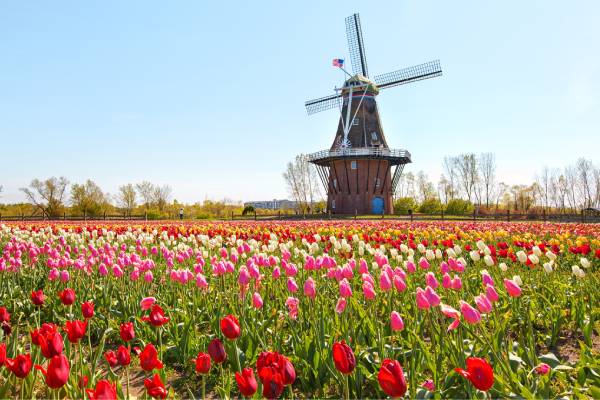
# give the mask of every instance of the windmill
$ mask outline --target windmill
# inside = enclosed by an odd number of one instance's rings
[[[317,152],[308,156],[309,161],[317,166],[317,170],[328,196],[327,208],[331,213],[346,214],[354,213],[363,214],[389,214],[393,212],[392,197],[405,165],[411,162],[411,154],[406,150],[390,149],[384,135],[375,98],[381,90],[442,75],[439,59],[422,64],[375,76],[371,81],[369,77],[359,15],[355,14],[346,18],[346,31],[352,68],[352,75],[343,68],[343,60],[334,60],[334,65],[343,70],[347,78],[341,88],[335,88],[335,94],[305,102],[308,115],[338,107],[340,118],[335,138],[330,149]]]

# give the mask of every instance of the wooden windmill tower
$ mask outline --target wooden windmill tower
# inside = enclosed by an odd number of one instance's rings
[[[439,60],[376,76],[371,80],[368,73],[359,15],[355,14],[346,19],[346,30],[353,73],[349,74],[343,67],[343,60],[334,60],[334,65],[340,67],[348,77],[341,88],[335,88],[336,94],[305,102],[308,115],[333,108],[339,108],[340,118],[335,138],[330,149],[310,154],[309,161],[316,165],[323,184],[328,195],[327,207],[330,212],[341,214],[389,214],[393,212],[392,196],[403,170],[404,165],[411,162],[411,154],[406,150],[390,149],[383,132],[375,98],[380,90],[420,80],[436,77],[442,74]]]

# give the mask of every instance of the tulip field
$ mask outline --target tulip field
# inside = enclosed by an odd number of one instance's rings
[[[179,398],[600,398],[600,225],[486,222],[329,221],[291,222],[66,222],[10,223],[0,226],[0,398],[54,399]]]

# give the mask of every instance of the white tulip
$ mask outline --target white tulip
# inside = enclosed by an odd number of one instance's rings
[[[435,254],[436,259],[442,259],[442,257],[443,255],[441,250],[440,249],[436,249]]]
[[[449,258],[456,258],[456,253],[452,248],[448,248],[447,250],[446,248],[446,252]]]
[[[518,284],[519,286],[523,284],[522,280],[519,275],[514,275],[516,276],[513,276],[512,280]]]
[[[484,251],[485,247],[486,249],[487,247],[483,241],[482,240],[478,240],[480,241],[477,241],[476,245],[480,251]]]
[[[508,269],[507,265],[503,262],[499,264],[499,268],[500,268],[502,272],[506,272]]]
[[[539,259],[537,255],[533,254],[530,254],[528,257],[532,264],[534,264],[534,265],[539,263]]]
[[[492,257],[489,255],[485,255],[484,257],[484,261],[487,266],[490,267],[494,265],[494,261]]]
[[[533,253],[534,254],[538,257],[540,257],[542,253],[539,247],[538,246],[534,246],[532,249]]]
[[[456,255],[460,255],[462,252],[462,250],[460,246],[456,245],[454,247],[454,251]]]
[[[556,259],[556,254],[552,253],[554,252],[549,251],[548,250],[545,254],[547,258],[553,261]]]
[[[475,261],[475,262],[480,260],[480,257],[479,252],[472,250],[469,254],[472,260]]]
[[[553,271],[552,262],[547,262],[543,264],[543,267],[546,273],[551,273]]]
[[[425,255],[426,259],[430,261],[434,259],[435,258],[435,254],[432,249],[427,249]]]
[[[520,250],[521,251],[518,251],[516,255],[517,255],[518,260],[522,263],[525,263],[527,260],[527,255],[524,251]]]
[[[591,265],[590,261],[587,258],[583,257],[580,260],[581,266],[587,269],[591,266]]]

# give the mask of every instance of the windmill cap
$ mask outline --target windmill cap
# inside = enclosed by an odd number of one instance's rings
[[[373,81],[366,77],[360,74],[357,74],[345,81],[344,88],[351,86],[361,86],[366,85],[366,88],[361,88],[358,90],[364,90],[375,95],[379,94],[379,89]],[[349,89],[344,89],[342,93],[347,93]]]

